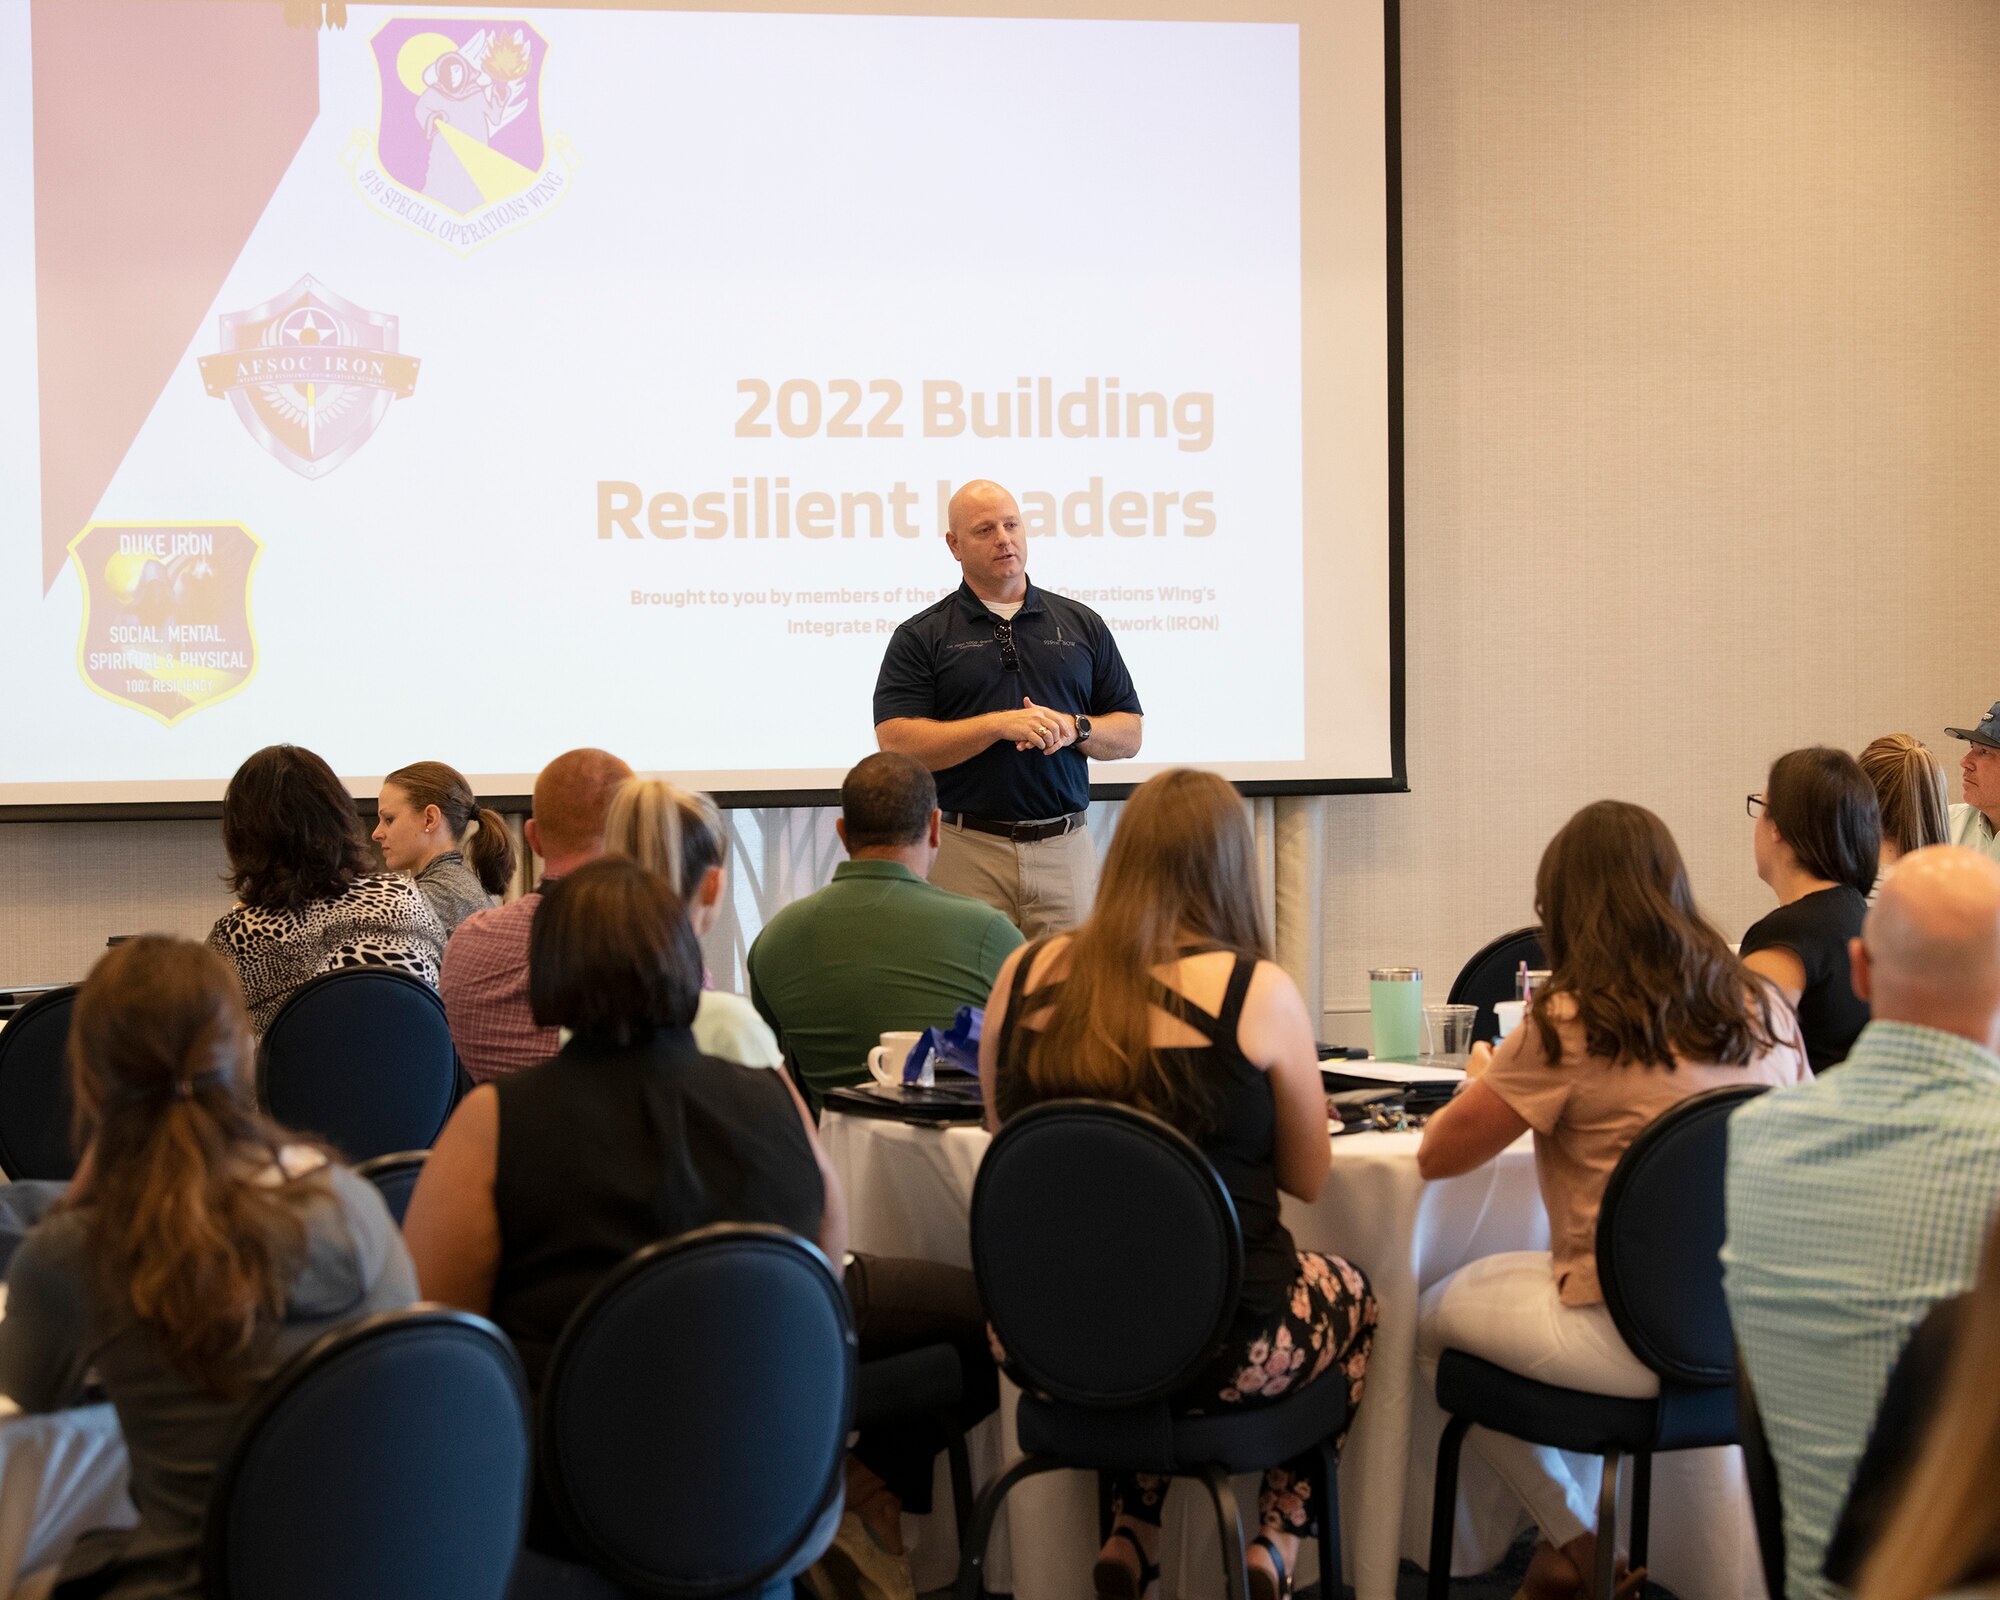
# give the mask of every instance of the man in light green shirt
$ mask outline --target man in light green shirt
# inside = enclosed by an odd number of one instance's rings
[[[1003,960],[1024,939],[1008,917],[982,902],[938,888],[925,881],[939,846],[941,821],[932,775],[913,757],[884,751],[864,760],[848,774],[842,788],[842,815],[836,826],[851,858],[837,867],[830,885],[778,911],[753,944],[747,962],[752,1002],[773,1030],[815,1109],[827,1090],[867,1079],[866,1056],[883,1032],[949,1026],[961,1005],[985,1006]]]
[[[1979,725],[1969,729],[1949,728],[1945,732],[1968,745],[1961,766],[1964,803],[1950,807],[1950,841],[1981,852],[2000,862],[2000,702],[1995,702]]]

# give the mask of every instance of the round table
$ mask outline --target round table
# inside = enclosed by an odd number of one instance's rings
[[[1286,1199],[1284,1218],[1299,1248],[1339,1254],[1366,1271],[1378,1301],[1379,1319],[1361,1406],[1341,1463],[1342,1524],[1350,1581],[1359,1600],[1393,1600],[1400,1559],[1422,1560],[1428,1547],[1432,1471],[1443,1419],[1415,1364],[1415,1316],[1421,1293],[1473,1259],[1507,1251],[1548,1249],[1548,1229],[1527,1137],[1475,1173],[1427,1184],[1415,1170],[1415,1133],[1366,1133],[1334,1137],[1330,1177],[1312,1204]],[[974,1178],[990,1137],[976,1126],[922,1126],[828,1112],[819,1134],[847,1195],[852,1249],[969,1266],[969,1210]],[[1655,1462],[1651,1568],[1660,1581],[1688,1600],[1759,1600],[1763,1593],[1738,1451],[1662,1455]],[[1009,1498],[989,1556],[988,1588],[1027,1600],[1086,1600],[1097,1535],[1095,1481],[1083,1473],[1052,1473],[1024,1482]],[[1474,1573],[1495,1564],[1527,1522],[1523,1511],[1469,1451],[1461,1472],[1454,1569]],[[1189,1596],[1219,1593],[1221,1566],[1212,1523],[1196,1489],[1178,1484],[1168,1504],[1168,1591]],[[909,1522],[918,1591],[948,1585],[957,1561],[946,1493],[934,1516]],[[1004,1382],[1001,1415],[972,1440],[975,1483],[983,1484],[1019,1449],[1013,1433],[1013,1391]],[[1308,1546],[1299,1581],[1311,1582],[1315,1559]],[[1254,1506],[1254,1478],[1239,1487]]]

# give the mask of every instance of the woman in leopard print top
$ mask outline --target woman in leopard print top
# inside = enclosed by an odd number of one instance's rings
[[[207,940],[238,972],[254,1028],[261,1035],[296,988],[316,976],[351,966],[384,966],[411,973],[435,988],[446,930],[412,882],[395,874],[369,874],[365,838],[353,802],[326,763],[311,751],[279,744],[253,754],[234,775],[223,800],[223,831],[238,905],[216,921]]]

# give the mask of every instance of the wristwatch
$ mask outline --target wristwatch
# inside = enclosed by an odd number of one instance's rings
[[[1080,745],[1088,740],[1091,734],[1092,726],[1089,717],[1078,713],[1073,719],[1076,731],[1075,743]]]

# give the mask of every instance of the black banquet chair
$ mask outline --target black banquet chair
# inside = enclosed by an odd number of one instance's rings
[[[1492,1041],[1498,1030],[1495,1003],[1516,998],[1516,977],[1522,961],[1532,970],[1541,970],[1546,964],[1538,927],[1530,926],[1504,933],[1488,943],[1465,963],[1452,984],[1447,999],[1451,1004],[1472,1004],[1479,1008],[1472,1033],[1475,1041]]]
[[[991,1525],[1006,1494],[1029,1475],[1061,1467],[1198,1477],[1214,1504],[1230,1600],[1245,1600],[1248,1591],[1243,1532],[1230,1475],[1265,1470],[1297,1455],[1317,1453],[1312,1495],[1319,1508],[1321,1592],[1336,1593],[1341,1566],[1338,1484],[1333,1441],[1349,1418],[1345,1385],[1332,1373],[1269,1405],[1194,1416],[1177,1413],[1172,1400],[1214,1357],[1233,1324],[1241,1286],[1244,1250],[1235,1207],[1217,1173],[1190,1140],[1159,1119],[1119,1103],[1064,1099],[1038,1105],[1007,1122],[981,1161],[970,1212],[972,1255],[979,1287],[1011,1374],[1022,1389],[1016,1420],[1023,1453],[982,1494],[961,1553],[956,1600],[977,1600]]]
[[[77,1158],[72,1145],[73,1102],[70,1090],[67,1051],[70,1021],[78,989],[72,985],[43,992],[27,1003],[0,1030],[0,1169],[8,1179],[67,1180],[74,1175]]]
[[[1722,1289],[1723,1187],[1728,1117],[1765,1087],[1747,1084],[1694,1095],[1660,1115],[1629,1145],[1607,1184],[1596,1233],[1596,1260],[1606,1307],[1629,1349],[1660,1376],[1660,1395],[1646,1399],[1613,1397],[1544,1384],[1457,1349],[1443,1351],[1436,1376],[1437,1401],[1448,1416],[1437,1459],[1427,1590],[1430,1600],[1448,1596],[1458,1465],[1465,1433],[1474,1425],[1546,1446],[1605,1458],[1598,1522],[1598,1567],[1588,1591],[1603,1600],[1612,1595],[1618,1484],[1623,1457],[1635,1460],[1630,1558],[1634,1570],[1646,1564],[1652,1455],[1659,1452],[1737,1444],[1736,1349]]]
[[[378,967],[356,967],[325,974],[300,986],[277,1013],[261,1041],[258,1059],[258,1101],[280,1124],[322,1137],[354,1164],[385,1154],[430,1148],[449,1115],[458,1093],[458,1066],[442,1002],[431,987],[409,974]]]
[[[854,1417],[857,1345],[842,1284],[815,1245],[773,1226],[719,1223],[643,1249],[604,1279],[571,1317],[550,1359],[536,1419],[542,1483],[566,1533],[592,1572],[530,1550],[511,1600],[632,1593],[683,1600],[790,1596],[793,1582],[831,1543],[843,1509],[846,1438]]]
[[[498,1600],[506,1593],[518,1550],[532,1469],[525,1390],[519,1362],[505,1336],[484,1318],[435,1306],[420,1306],[370,1317],[324,1336],[274,1378],[245,1414],[214,1482],[202,1535],[203,1593],[214,1600]]]
[[[402,1226],[410,1200],[428,1155],[428,1149],[389,1153],[366,1160],[354,1169],[357,1175],[367,1179],[377,1188],[398,1228]]]

